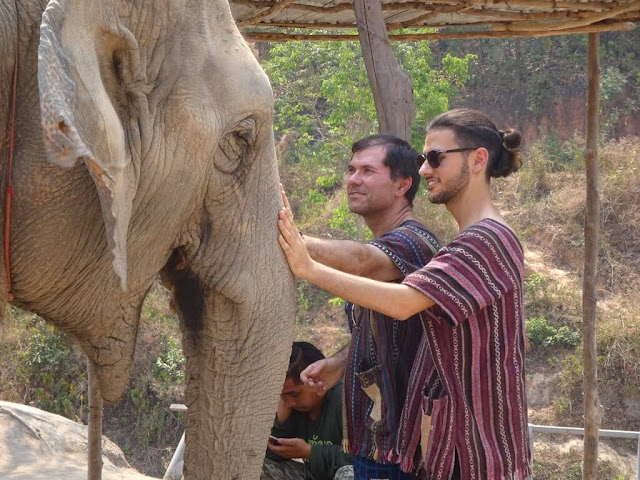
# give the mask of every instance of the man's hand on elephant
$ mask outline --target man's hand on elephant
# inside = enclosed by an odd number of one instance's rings
[[[282,184],[280,184],[281,191],[281,195],[283,203],[284,208],[285,208],[292,212],[292,209],[288,200],[286,193]]]
[[[311,364],[300,373],[300,378],[305,385],[314,388],[320,392],[325,392],[331,388],[342,379],[343,373],[343,367],[334,358],[330,357],[315,362]]]
[[[287,208],[283,208],[279,214],[278,226],[281,233],[278,238],[279,243],[285,254],[292,273],[297,277],[305,279],[312,267],[314,262],[309,255],[305,242],[295,224],[291,210]]]
[[[311,454],[311,445],[302,439],[298,438],[279,438],[277,444],[270,442],[267,445],[271,451],[285,458],[291,459],[296,458],[309,459]]]

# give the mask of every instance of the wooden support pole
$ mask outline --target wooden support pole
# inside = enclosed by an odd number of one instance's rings
[[[103,400],[98,382],[94,362],[87,358],[88,382],[88,403],[89,407],[88,426],[88,480],[102,480],[102,466],[103,466],[101,449],[102,445],[102,430]]]
[[[357,21],[360,44],[369,80],[373,93],[379,124],[380,133],[394,135],[407,141],[411,142],[411,127],[415,114],[412,83],[409,75],[405,72],[392,51],[383,14],[381,0],[353,0],[353,7]]]
[[[588,37],[588,90],[586,150],[585,155],[587,184],[585,222],[585,254],[583,284],[583,315],[584,409],[585,426],[584,433],[583,480],[595,480],[597,476],[597,465],[599,430],[603,409],[599,400],[597,380],[596,315],[597,301],[596,282],[599,242],[600,208],[599,174],[597,148],[599,133],[600,73],[599,54],[599,33],[591,33]]]

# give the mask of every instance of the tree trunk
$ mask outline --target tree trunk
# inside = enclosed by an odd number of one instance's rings
[[[596,315],[597,300],[596,295],[596,280],[598,256],[600,215],[599,176],[597,148],[599,132],[600,76],[599,53],[599,33],[590,33],[588,40],[588,79],[587,136],[585,157],[586,165],[587,193],[585,219],[585,256],[583,286],[583,351],[584,373],[584,415],[585,419],[584,434],[583,479],[592,480],[597,478],[598,435],[602,416],[602,407],[599,401],[597,382]]]
[[[360,44],[369,80],[373,93],[378,120],[380,133],[394,135],[410,142],[411,138],[411,125],[415,116],[415,110],[413,98],[413,87],[409,75],[405,72],[392,51],[383,15],[381,0],[353,0],[353,6],[358,26]]]
[[[88,434],[88,480],[102,480],[102,466],[103,466],[101,449],[102,445],[102,428],[103,400],[98,382],[94,363],[89,359],[87,360],[88,374],[88,395],[89,399]]]

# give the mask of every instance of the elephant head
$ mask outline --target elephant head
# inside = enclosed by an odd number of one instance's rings
[[[142,300],[159,271],[169,289],[180,319],[187,365],[186,386],[187,418],[185,468],[187,478],[257,478],[291,343],[294,309],[293,280],[277,242],[276,218],[281,204],[272,128],[272,95],[269,82],[236,27],[226,0],[50,0],[46,6],[34,1],[42,16],[33,33],[38,50],[21,47],[18,127],[24,140],[18,146],[14,178],[16,197],[11,243],[16,305],[32,310],[76,337],[97,368],[98,381],[105,401],[117,401],[126,386],[130,372]],[[39,97],[32,95],[36,63]]]

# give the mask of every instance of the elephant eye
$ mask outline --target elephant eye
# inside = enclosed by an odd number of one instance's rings
[[[219,161],[217,167],[225,173],[232,173],[247,166],[251,159],[256,137],[256,121],[251,117],[247,117],[238,123],[232,132],[224,136],[220,141],[219,147],[222,153],[224,158]]]
[[[248,117],[240,122],[237,127],[236,131],[234,131],[237,141],[245,144],[248,146],[252,146],[255,140],[256,132],[256,126],[255,121],[252,117]]]

